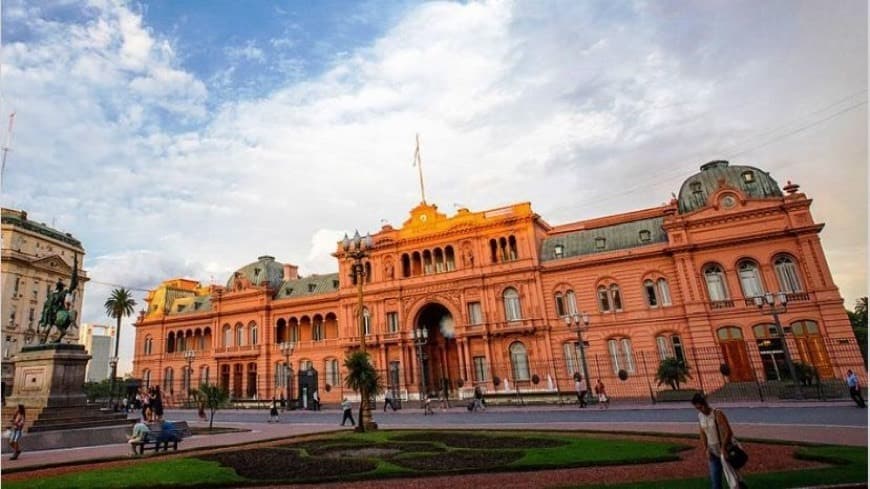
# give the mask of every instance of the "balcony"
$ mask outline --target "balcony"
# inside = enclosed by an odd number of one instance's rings
[[[502,322],[497,322],[491,323],[490,333],[494,335],[510,334],[514,333],[525,334],[530,334],[535,332],[537,326],[534,320],[530,319],[521,319],[516,321]]]
[[[802,302],[809,301],[810,297],[809,293],[805,292],[794,292],[790,293],[786,293],[786,299],[788,303],[795,302]],[[744,299],[745,306],[757,306],[755,301],[756,297],[748,297]]]
[[[712,301],[708,304],[710,304],[710,308],[716,310],[734,308],[734,301],[729,299],[725,300]]]

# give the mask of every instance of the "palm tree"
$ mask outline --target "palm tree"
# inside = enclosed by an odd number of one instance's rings
[[[682,361],[672,357],[669,357],[661,361],[660,365],[656,374],[657,385],[660,386],[664,383],[668,385],[674,390],[678,390],[681,383],[685,383],[691,377],[688,366]]]
[[[224,389],[212,384],[202,383],[200,387],[195,393],[198,399],[202,401],[204,406],[208,408],[210,412],[209,423],[209,430],[212,430],[215,412],[220,408],[225,406],[229,398],[228,392]]]
[[[361,400],[359,409],[358,424],[359,431],[366,431],[367,428],[376,428],[376,425],[369,419],[365,419],[363,415],[370,414],[370,411],[366,411],[366,405],[369,401],[371,397],[376,396],[382,393],[384,389],[383,379],[371,364],[367,353],[358,350],[353,352],[345,359],[344,366],[348,372],[345,382],[346,387],[360,393]]]
[[[119,345],[121,322],[122,317],[133,315],[136,302],[132,297],[131,291],[122,287],[123,288],[113,290],[109,298],[105,301],[104,305],[107,315],[117,320],[115,350],[112,364],[111,383],[109,404],[111,408],[112,399],[114,392],[114,384],[117,372],[117,362],[119,350]]]

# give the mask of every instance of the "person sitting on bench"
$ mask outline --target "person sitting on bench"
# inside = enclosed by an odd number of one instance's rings
[[[175,425],[167,420],[163,420],[161,424],[161,430],[157,437],[157,444],[159,448],[160,443],[163,443],[163,451],[167,451],[169,443],[176,443],[181,440],[181,436]]]
[[[144,417],[140,417],[135,425],[134,425],[131,437],[129,438],[128,443],[130,444],[133,455],[137,455],[137,444],[148,441],[148,437],[151,433],[149,428],[145,421]]]

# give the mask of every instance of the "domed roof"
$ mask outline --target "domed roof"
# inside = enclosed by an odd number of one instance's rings
[[[227,282],[227,288],[232,288],[237,276],[240,278],[247,279],[253,286],[268,285],[272,289],[278,289],[283,282],[284,268],[282,263],[276,261],[272,256],[265,255],[259,257],[257,261],[246,265],[239,269],[230,276]]]
[[[720,180],[724,180],[725,185],[739,189],[749,198],[770,198],[783,196],[778,184],[768,173],[754,167],[736,165],[731,167],[728,161],[718,160],[706,163],[700,167],[700,172],[685,180],[680,189],[678,203],[680,213],[687,213],[706,206],[709,196],[720,189]]]

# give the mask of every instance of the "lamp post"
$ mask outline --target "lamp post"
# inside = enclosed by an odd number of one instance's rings
[[[779,292],[775,293],[767,292],[762,295],[754,297],[753,301],[762,313],[772,315],[777,332],[782,343],[783,351],[787,367],[795,385],[795,391],[796,399],[803,399],[801,388],[791,356],[787,341],[779,317],[779,315],[787,311],[788,300],[786,292]]]
[[[109,364],[111,372],[110,390],[109,397],[109,408],[114,412],[114,408],[112,404],[114,396],[115,384],[115,380],[117,369],[117,365],[119,361],[119,357],[115,356],[109,359]]]
[[[187,402],[189,408],[191,405],[191,397],[192,371],[192,364],[195,358],[196,354],[194,350],[189,349],[184,352],[184,357],[187,362],[187,373],[186,378]]]
[[[353,238],[348,238],[346,234],[341,242],[345,258],[352,261],[351,268],[351,278],[355,281],[357,288],[359,333],[360,351],[366,354],[366,346],[365,339],[366,335],[365,326],[368,318],[364,311],[363,286],[366,276],[363,260],[369,256],[369,251],[373,246],[373,238],[368,234],[363,238],[356,230]],[[377,429],[377,424],[373,421],[372,416],[368,390],[364,386],[360,392],[362,413],[359,426],[365,431]]]
[[[564,320],[568,328],[576,331],[580,348],[583,375],[587,386],[587,391],[589,391],[591,386],[591,380],[588,374],[588,369],[585,350],[585,345],[582,334],[583,330],[588,328],[590,321],[589,315],[584,312],[580,314],[575,313],[564,316]]]
[[[426,383],[425,380],[425,374],[423,362],[423,346],[428,342],[428,328],[422,327],[413,329],[413,341],[417,352],[419,363],[419,393],[421,405],[423,409],[425,401],[423,397]]]
[[[284,375],[285,379],[285,403],[282,409],[285,413],[291,397],[290,394],[290,357],[297,344],[293,341],[286,341],[279,344],[279,348],[285,357]]]

